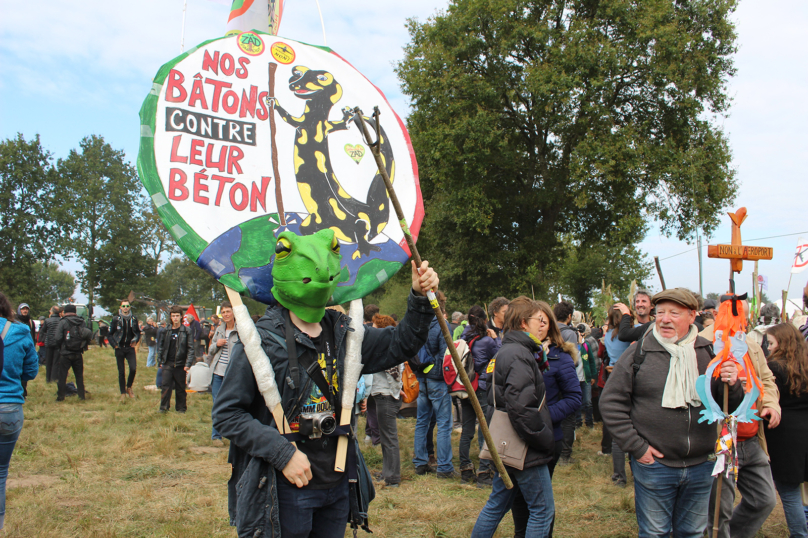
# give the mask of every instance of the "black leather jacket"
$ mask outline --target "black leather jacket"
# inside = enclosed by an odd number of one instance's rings
[[[169,366],[178,367],[192,367],[194,360],[194,350],[192,334],[188,327],[181,325],[176,344],[176,351],[173,363],[167,365]],[[171,328],[166,328],[158,344],[158,365],[162,367],[166,365],[169,346],[172,332]]]
[[[131,324],[130,330],[134,336],[134,341],[131,337],[128,341],[121,341],[125,337],[126,329],[126,321],[121,316],[117,314],[112,317],[108,337],[109,342],[114,348],[121,347],[133,347],[140,340],[141,334],[137,317],[132,313],[129,320]]]

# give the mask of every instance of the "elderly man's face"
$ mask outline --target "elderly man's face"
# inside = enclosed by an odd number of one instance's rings
[[[695,322],[696,312],[672,301],[664,301],[656,304],[656,317],[655,322],[657,330],[663,338],[679,340],[687,335],[691,324]]]

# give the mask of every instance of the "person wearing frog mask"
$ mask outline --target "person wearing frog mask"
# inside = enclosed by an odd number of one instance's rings
[[[236,342],[231,352],[230,363],[213,409],[213,425],[220,434],[231,441],[229,458],[233,471],[228,486],[228,507],[232,525],[237,527],[239,536],[272,535],[287,538],[343,538],[350,511],[348,474],[334,471],[338,436],[307,435],[296,441],[297,447],[280,434],[260,392],[242,343]],[[273,282],[272,292],[276,300],[256,324],[263,348],[273,368],[284,411],[293,432],[310,432],[310,414],[331,413],[340,402],[349,318],[340,312],[325,308],[339,281],[341,271],[340,246],[332,230],[326,229],[306,237],[287,231],[278,235],[272,272]],[[409,295],[407,313],[398,326],[381,329],[359,326],[364,332],[361,351],[364,374],[382,372],[414,356],[425,342],[434,314],[424,291],[437,288],[440,279],[425,260],[418,270],[412,262],[412,289]],[[293,331],[297,360],[290,361],[286,336],[286,331]],[[319,388],[327,384],[327,394]]]

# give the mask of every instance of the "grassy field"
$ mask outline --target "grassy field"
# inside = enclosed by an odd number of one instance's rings
[[[29,397],[25,407],[25,424],[11,462],[7,492],[6,535],[13,537],[235,537],[235,530],[228,526],[226,482],[230,474],[226,450],[210,443],[210,395],[188,394],[188,414],[158,414],[159,394],[142,389],[154,382],[155,368],[145,368],[145,355],[140,355],[135,399],[120,404],[114,357],[109,349],[92,348],[85,356],[85,380],[92,399],[82,402],[71,396],[66,402],[55,402],[56,385],[45,385],[43,368],[39,378],[29,383]],[[403,483],[399,489],[386,489],[380,485],[369,513],[374,537],[467,537],[488,495],[486,491],[433,477],[416,477],[411,462],[414,419],[400,420]],[[619,490],[610,484],[611,459],[596,456],[601,432],[581,432],[573,455],[580,463],[557,470],[553,483],[557,512],[556,537],[636,537],[632,486]],[[779,504],[758,536],[777,537],[789,536]],[[381,449],[369,446],[363,450],[371,470],[381,470]],[[512,519],[507,515],[499,529],[499,537],[512,536]],[[457,432],[453,442],[457,454]]]

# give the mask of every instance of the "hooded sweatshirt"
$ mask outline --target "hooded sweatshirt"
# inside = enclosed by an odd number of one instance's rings
[[[15,319],[24,325],[28,326],[30,329],[32,341],[36,341],[36,330],[35,325],[31,319],[30,314],[30,309],[29,305],[25,303],[21,303],[18,307]],[[29,308],[29,314],[24,316],[21,312],[23,308]]]
[[[35,378],[39,370],[39,362],[34,343],[30,336],[29,328],[19,323],[12,323],[4,339],[3,368],[0,374],[0,404],[15,403],[25,403],[21,381],[28,381]],[[0,334],[9,322],[5,318],[0,318]]]

